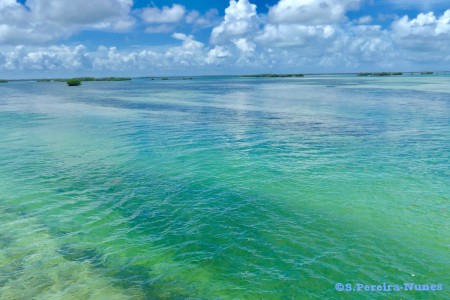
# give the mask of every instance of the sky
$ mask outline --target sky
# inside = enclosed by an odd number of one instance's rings
[[[204,75],[270,73],[326,73],[384,71],[450,71],[450,0],[231,0],[152,0],[0,0],[0,79],[87,76],[137,76]]]

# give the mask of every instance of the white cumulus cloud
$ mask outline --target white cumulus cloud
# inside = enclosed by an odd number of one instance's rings
[[[209,51],[207,56],[206,61],[209,64],[215,64],[220,63],[224,59],[233,55],[224,47],[222,46],[216,46]]]
[[[143,9],[142,14],[142,20],[147,23],[177,23],[181,21],[186,14],[186,10],[184,6],[177,4],[173,4],[172,7],[164,6],[160,9],[156,7],[151,7]]]
[[[270,8],[269,13],[269,18],[272,23],[284,23],[310,25],[314,25],[329,24],[339,22],[345,17],[345,13],[350,9],[353,9],[357,7],[360,1],[358,0],[280,0],[276,5]]]
[[[219,13],[217,9],[210,9],[203,15],[201,15],[198,11],[194,10],[190,11],[186,16],[185,20],[187,24],[192,24],[199,27],[209,27],[215,24],[216,20],[218,19],[218,15]]]
[[[245,38],[241,38],[237,40],[234,40],[233,42],[240,51],[246,54],[250,54],[254,52],[256,48],[256,44],[249,40]]]
[[[29,0],[25,3],[36,19],[51,22],[55,22],[61,24],[72,24],[110,27],[114,27],[114,23],[128,18],[128,15],[133,4],[133,0],[79,0],[75,1],[67,0]]]
[[[393,22],[392,26],[392,39],[403,56],[413,62],[422,64],[433,63],[439,66],[443,66],[450,61],[450,8],[440,16],[435,16],[433,12],[419,14],[416,18],[411,19],[405,16]]]
[[[336,30],[335,27],[328,25],[321,25],[309,26],[297,24],[267,24],[261,34],[256,37],[256,41],[265,45],[270,45],[278,47],[294,47],[292,46],[300,47],[313,45],[317,45],[321,40],[328,39],[333,36]]]
[[[1,0],[0,5],[0,44],[41,43],[45,43],[59,38],[66,37],[83,29],[95,28],[93,29],[120,31],[129,30],[134,24],[134,20],[130,15],[133,0],[79,0],[75,1],[69,0],[27,0],[24,6],[16,1],[6,0]]]
[[[446,11],[441,17],[437,18],[433,12],[419,14],[416,18],[410,20],[408,16],[405,16],[398,20],[393,23],[392,26],[394,33],[402,37],[411,36],[415,36],[430,37],[442,35],[443,38],[450,33],[450,9]]]
[[[252,4],[247,0],[237,0],[239,1],[230,0],[230,6],[225,11],[224,21],[218,26],[214,27],[211,34],[211,41],[216,44],[225,43],[232,39],[243,37],[258,30],[258,17],[256,11],[256,5]]]
[[[0,66],[0,69],[9,70],[60,70],[64,69],[69,70],[88,68],[92,66],[90,56],[83,45],[79,45],[74,47],[62,46],[52,46],[48,48],[32,49],[28,49],[23,46],[18,46],[8,52],[0,52],[0,56],[3,57],[3,62]]]

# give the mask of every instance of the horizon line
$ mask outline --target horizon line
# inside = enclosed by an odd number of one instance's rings
[[[133,79],[146,78],[160,78],[164,77],[175,78],[180,78],[193,77],[197,78],[214,77],[236,77],[258,75],[286,75],[299,74],[311,76],[332,75],[355,75],[367,73],[391,73],[418,74],[429,72],[436,74],[443,74],[450,73],[450,71],[432,71],[380,71],[372,72],[374,71],[354,72],[337,72],[315,73],[259,73],[237,74],[228,74],[206,75],[157,75],[135,76],[88,76],[66,77],[53,77],[31,78],[18,78],[14,79],[0,78],[0,80],[15,81],[24,81],[47,80],[61,80],[83,78],[129,78]]]

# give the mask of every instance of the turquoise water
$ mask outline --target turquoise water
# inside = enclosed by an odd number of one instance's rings
[[[373,299],[383,297],[391,299],[450,299],[450,210],[450,77],[443,75],[378,78],[360,78],[352,76],[316,76],[294,79],[206,78],[190,80],[111,82],[87,82],[72,89],[61,83],[12,82],[0,85],[0,299]],[[443,284],[443,291],[357,292],[336,292],[335,283],[384,284]]]

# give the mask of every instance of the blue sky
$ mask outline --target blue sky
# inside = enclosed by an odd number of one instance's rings
[[[249,0],[224,1],[186,0],[134,0],[0,0],[0,78],[125,75],[130,76],[230,74],[245,74],[259,72],[288,72],[319,73],[330,72],[450,70],[450,2],[446,0],[272,0],[265,1]]]

